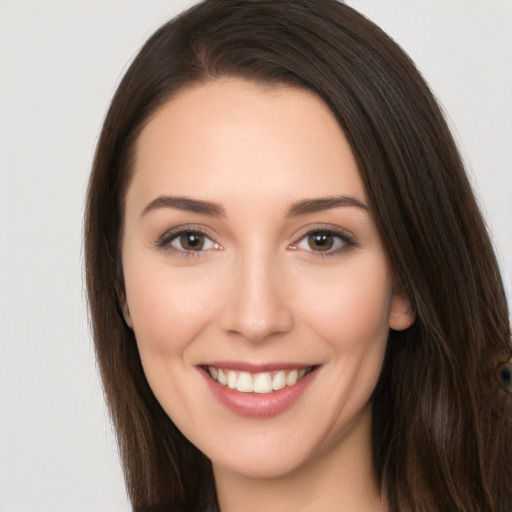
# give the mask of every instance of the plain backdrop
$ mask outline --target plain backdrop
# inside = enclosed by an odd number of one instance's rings
[[[106,413],[92,350],[83,290],[82,263],[82,221],[84,192],[97,138],[109,101],[125,68],[147,37],[164,21],[194,2],[183,0],[100,1],[0,0],[0,465],[0,512],[124,512],[129,510],[112,430]],[[471,179],[491,227],[510,297],[512,282],[512,0],[352,0],[348,2],[382,26],[413,57],[443,105],[470,171]]]

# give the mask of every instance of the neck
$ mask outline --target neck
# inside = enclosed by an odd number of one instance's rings
[[[381,494],[373,469],[371,447],[371,407],[367,407],[355,421],[334,444],[329,444],[329,448],[309,460],[299,468],[281,476],[267,479],[263,478],[256,478],[232,472],[228,469],[214,465],[214,472],[220,511],[225,512],[253,512],[264,510],[268,512],[315,512],[319,510],[326,512],[338,512],[345,509],[354,512],[365,511],[386,512],[388,508]]]

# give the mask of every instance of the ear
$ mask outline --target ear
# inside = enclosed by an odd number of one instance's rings
[[[390,328],[396,331],[401,331],[411,327],[415,319],[415,315],[412,309],[410,301],[403,291],[396,284],[393,288],[393,294],[391,299],[388,322]]]
[[[127,325],[132,329],[133,329],[133,323],[126,300],[124,300],[121,305],[122,305],[122,311],[124,319]]]

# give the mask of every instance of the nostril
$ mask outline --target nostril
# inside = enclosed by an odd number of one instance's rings
[[[288,332],[293,328],[293,315],[285,301],[253,295],[249,297],[245,296],[240,296],[225,308],[220,319],[222,329],[226,332],[239,335],[247,340],[255,343],[259,343],[276,335]]]
[[[223,331],[235,339],[237,336],[253,343],[259,343],[291,330],[294,324],[290,298],[291,293],[288,289],[290,281],[286,279],[275,256],[275,251],[262,244],[257,244],[256,250],[250,247],[240,250],[240,260],[229,276],[219,318],[219,324]]]

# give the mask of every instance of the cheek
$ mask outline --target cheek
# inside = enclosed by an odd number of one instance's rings
[[[125,268],[126,294],[139,350],[143,359],[147,355],[181,355],[194,338],[216,314],[215,307],[215,294],[218,289],[218,284],[213,276],[206,277],[185,275],[186,273],[174,272],[170,269],[152,269],[150,265],[142,266],[143,270],[138,272],[136,276],[130,274],[130,267]]]
[[[388,317],[391,299],[392,281],[386,265],[378,263],[372,265],[361,265],[362,272],[357,269],[343,269],[336,277],[324,281],[323,292],[311,298],[308,313],[308,322],[311,329],[315,330],[316,335],[328,344],[330,353],[329,364],[329,395],[323,405],[326,411],[330,411],[328,423],[331,427],[325,438],[325,446],[329,446],[330,441],[345,432],[348,426],[358,416],[368,403],[377,383],[381,370],[388,338]]]
[[[324,339],[328,340],[332,345],[358,351],[371,346],[384,343],[387,338],[388,330],[388,320],[391,297],[392,283],[386,266],[381,264],[361,266],[364,271],[348,268],[333,277],[326,279],[320,293],[310,295],[308,307],[310,323],[314,325]]]

